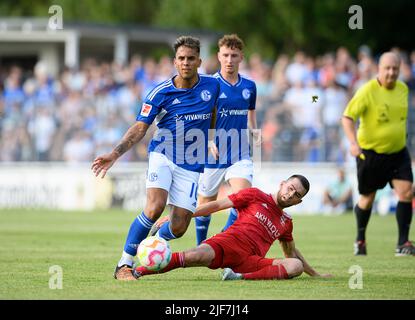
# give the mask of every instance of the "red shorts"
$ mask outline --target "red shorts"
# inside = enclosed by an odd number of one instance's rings
[[[219,234],[202,242],[212,247],[215,253],[215,257],[211,264],[207,267],[211,269],[226,268],[231,268],[235,272],[240,273],[244,273],[257,271],[267,266],[272,265],[274,259],[266,258],[256,255],[251,254],[236,244],[234,240],[232,244],[229,238],[224,234]]]

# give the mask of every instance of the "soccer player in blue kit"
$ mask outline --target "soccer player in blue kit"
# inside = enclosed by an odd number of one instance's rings
[[[260,136],[257,128],[255,108],[256,102],[256,87],[255,83],[239,74],[239,66],[243,59],[243,51],[244,43],[236,34],[224,35],[218,42],[218,59],[220,63],[220,71],[214,74],[220,85],[220,94],[218,99],[215,140],[210,142],[210,151],[209,158],[204,171],[199,178],[198,201],[200,205],[216,200],[219,188],[223,181],[229,183],[233,194],[241,190],[252,186],[253,170],[253,165],[250,154],[248,135],[248,127],[254,135],[255,143],[260,143]],[[207,238],[208,229],[211,217],[207,215],[195,218],[197,246]],[[237,211],[231,207],[228,220],[223,230],[227,229],[237,219]],[[169,223],[166,223],[167,217],[155,223],[161,228],[157,235],[165,238],[162,231],[168,228]],[[152,229],[150,234],[155,233]]]
[[[115,269],[114,277],[119,280],[133,280],[132,268],[139,243],[147,236],[152,226],[165,209],[166,204],[170,205],[171,223],[164,237],[171,239],[182,236],[187,229],[197,204],[196,195],[199,177],[207,160],[208,144],[208,130],[214,126],[217,101],[219,94],[219,85],[215,77],[199,74],[197,70],[201,65],[199,40],[189,36],[182,36],[177,39],[174,45],[175,54],[174,63],[178,74],[155,87],[147,96],[136,119],[136,123],[131,126],[120,142],[111,153],[99,156],[93,162],[92,169],[95,175],[103,177],[117,159],[143,138],[152,122],[156,121],[158,129],[149,145],[149,158],[146,185],[147,191],[145,208],[142,213],[135,218],[130,227],[122,255]]]

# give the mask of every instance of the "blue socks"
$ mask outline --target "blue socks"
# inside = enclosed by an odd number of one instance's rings
[[[124,249],[125,252],[132,256],[136,256],[138,246],[143,239],[147,236],[149,231],[154,223],[152,220],[150,220],[143,212],[137,216],[132,223],[129,230],[125,244]]]
[[[197,245],[198,245],[207,238],[208,228],[211,220],[211,216],[201,216],[195,218],[196,235]]]
[[[224,231],[228,229],[235,221],[237,218],[238,214],[236,210],[237,209],[231,208],[230,211],[230,213],[227,221],[222,231]]]
[[[196,235],[197,245],[200,245],[207,237],[209,225],[211,220],[211,216],[201,216],[196,218],[195,217]],[[238,215],[237,211],[233,208],[231,208],[230,211],[229,216],[224,228],[221,230],[224,231],[230,227],[235,221],[236,220]]]
[[[170,223],[170,221],[169,221],[165,223],[164,223],[159,230],[156,235],[159,237],[164,239],[168,241],[174,239],[176,239],[176,236],[172,233]]]

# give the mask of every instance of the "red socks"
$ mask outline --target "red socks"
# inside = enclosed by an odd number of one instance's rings
[[[174,252],[170,261],[168,265],[164,268],[162,270],[156,271],[147,270],[145,267],[140,266],[135,269],[138,272],[143,276],[144,275],[148,275],[155,274],[164,273],[177,268],[184,267],[184,253],[182,252]]]
[[[184,267],[184,252],[174,252],[173,254],[172,252],[172,257],[169,263],[166,267],[159,271],[157,272],[160,273],[164,273],[177,268]]]
[[[284,279],[288,279],[288,274],[285,268],[282,264],[278,264],[280,265],[270,265],[259,270],[254,272],[248,273],[244,273],[243,275],[243,279],[248,280],[259,280]]]

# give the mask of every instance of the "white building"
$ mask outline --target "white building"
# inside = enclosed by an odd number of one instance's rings
[[[123,64],[134,54],[148,55],[156,48],[170,48],[179,35],[192,35],[199,38],[201,42],[201,59],[208,57],[210,46],[215,43],[219,35],[211,32],[196,30],[172,30],[134,25],[111,26],[102,24],[84,23],[68,23],[64,21],[61,29],[54,30],[48,18],[16,18],[0,17],[0,65],[6,67],[11,64],[16,63],[31,70],[38,60],[47,61],[50,75],[56,75],[64,67],[77,68],[85,57],[93,57],[99,60],[110,61],[116,61]]]

